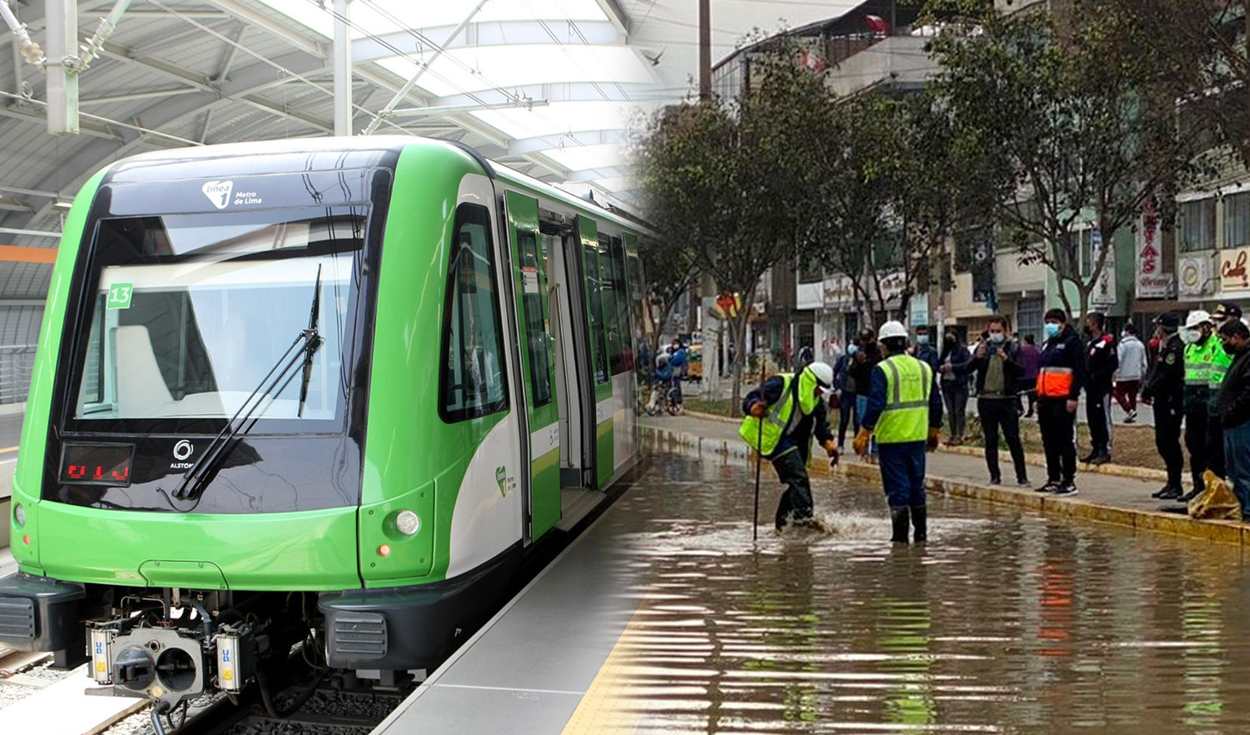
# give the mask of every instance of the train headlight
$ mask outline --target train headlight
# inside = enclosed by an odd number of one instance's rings
[[[401,510],[396,517],[396,526],[399,531],[407,536],[411,536],[417,533],[420,528],[420,520],[417,514],[410,510]]]
[[[19,503],[14,505],[13,516],[17,526],[20,527],[24,527],[26,520],[26,512],[23,506]]]

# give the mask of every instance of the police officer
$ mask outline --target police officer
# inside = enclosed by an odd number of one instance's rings
[[[836,443],[828,422],[823,394],[833,387],[833,370],[827,363],[813,362],[795,374],[780,374],[769,377],[761,387],[748,393],[743,402],[744,419],[738,433],[755,451],[772,462],[780,481],[786,488],[780,499],[775,516],[775,527],[780,531],[789,521],[806,522],[813,518],[813,501],[807,467],[813,433],[830,457],[836,461],[838,455]]]
[[[1167,313],[1157,318],[1155,322],[1162,340],[1160,349],[1146,375],[1142,395],[1143,402],[1153,406],[1156,448],[1166,464],[1168,482],[1151,496],[1157,499],[1179,499],[1183,493],[1181,481],[1184,459],[1180,444],[1181,431],[1184,409],[1182,396],[1185,384],[1185,345],[1178,333],[1180,321],[1176,314]]]
[[[1204,310],[1195,310],[1188,314],[1184,327],[1180,332],[1181,339],[1186,343],[1184,355],[1184,381],[1183,399],[1185,418],[1185,444],[1189,453],[1193,490],[1181,500],[1191,499],[1204,490],[1202,475],[1207,468],[1207,434],[1211,363],[1214,357],[1213,352],[1218,341],[1211,337],[1213,329],[1209,314]]]
[[[1241,308],[1233,304],[1218,304],[1212,313],[1212,331],[1208,377],[1208,389],[1207,412],[1209,417],[1215,417],[1218,393],[1234,357],[1226,351],[1217,331],[1229,320],[1239,320],[1242,315]],[[1211,470],[1215,475],[1222,478],[1226,477],[1224,432],[1222,422],[1210,419],[1207,424],[1206,443],[1207,469]]]
[[[918,543],[927,541],[927,510],[924,486],[926,458],[925,453],[936,449],[942,420],[942,401],[933,370],[926,362],[907,354],[907,330],[899,321],[889,321],[881,327],[877,340],[886,356],[872,371],[865,415],[855,442],[855,451],[862,456],[867,452],[870,436],[875,434],[879,452],[880,470],[892,517],[892,542],[908,543],[909,521],[914,530],[914,540]]]

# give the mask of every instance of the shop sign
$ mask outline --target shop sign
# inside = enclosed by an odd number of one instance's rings
[[[910,326],[915,327],[929,324],[929,293],[921,293],[912,296],[910,300]]]
[[[1174,290],[1174,281],[1172,273],[1164,273],[1162,249],[1158,227],[1158,215],[1151,201],[1145,208],[1136,238],[1135,281],[1137,298],[1142,299],[1168,298]]]
[[[824,287],[824,303],[826,308],[854,306],[854,291],[851,279],[840,275],[826,278],[823,283]]]
[[[1181,258],[1178,263],[1178,295],[1191,297],[1208,295],[1211,291],[1212,284],[1211,269],[1211,260],[1209,256],[1193,256]]]
[[[1241,291],[1250,290],[1250,253],[1250,247],[1219,251],[1221,287],[1223,291]]]

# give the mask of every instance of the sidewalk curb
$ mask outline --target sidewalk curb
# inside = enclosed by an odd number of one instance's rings
[[[1083,473],[1091,473],[1150,481],[1167,482],[1167,471],[1113,464],[1097,465],[1078,463],[1079,471]],[[983,456],[984,448],[973,446],[953,446],[941,445],[937,451],[976,457]],[[693,411],[684,411],[683,415],[688,417],[725,423],[738,424],[741,419],[734,419],[722,416]],[[1044,467],[1046,464],[1045,455],[1036,453],[1026,453],[1025,458],[1026,463],[1033,466]],[[1186,480],[1182,482],[1187,488],[1192,484]],[[1005,451],[1000,450],[1000,456]]]
[[[1139,530],[1239,546],[1250,546],[1250,525],[1230,521],[1196,520],[1185,516],[1159,512],[1135,510],[1040,494],[1033,491],[1018,491],[1005,488],[937,477],[927,476],[926,483],[928,490],[950,496],[1015,506],[1051,515],[1124,526]],[[640,426],[640,431],[669,448],[691,448],[727,457],[750,459],[748,448],[740,442],[724,439],[709,439],[690,434],[656,427]],[[856,462],[840,464],[834,470],[819,460],[809,467],[813,474],[824,475],[837,474],[880,483],[880,474],[878,466]]]

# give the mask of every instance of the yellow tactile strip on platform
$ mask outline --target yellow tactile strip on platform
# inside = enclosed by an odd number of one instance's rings
[[[630,666],[628,641],[643,606],[647,602],[644,597],[562,731],[562,735],[633,735],[637,730],[645,710],[645,702],[630,695]]]
[[[1073,498],[1063,498],[929,476],[926,482],[928,490],[959,497],[1017,506],[1050,514],[1126,526],[1145,531],[1168,534],[1228,544],[1250,546],[1250,525],[1229,521],[1197,520],[1181,515],[1108,506]],[[660,445],[672,448],[691,448],[721,455],[747,457],[748,449],[741,442],[717,439],[705,439],[697,436],[651,427],[640,427],[643,432],[651,435]],[[835,472],[872,481],[876,490],[880,478],[879,470],[875,465],[848,462],[839,465]],[[814,474],[828,474],[831,470],[822,462],[815,462],[810,469]]]

